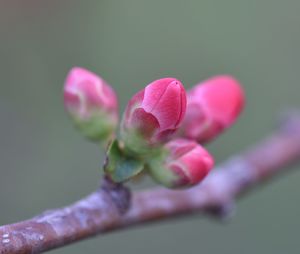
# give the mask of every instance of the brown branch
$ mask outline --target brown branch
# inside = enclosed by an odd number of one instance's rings
[[[29,220],[10,225],[0,227],[0,253],[38,253],[69,244],[94,235],[110,231],[157,220],[169,218],[173,216],[198,212],[209,212],[216,215],[226,215],[232,206],[236,197],[279,172],[287,170],[287,165],[300,161],[300,117],[290,117],[283,126],[259,144],[247,151],[230,159],[215,169],[213,173],[201,184],[191,189],[176,191],[160,188],[134,193],[132,197],[132,203],[126,214],[120,213],[120,207],[116,206],[117,197],[124,197],[124,201],[128,198],[128,194],[122,187],[108,191],[106,187],[91,194],[85,198],[67,207],[47,212]]]

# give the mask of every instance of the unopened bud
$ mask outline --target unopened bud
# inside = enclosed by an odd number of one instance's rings
[[[223,75],[225,76],[217,76],[200,83],[190,90],[187,95],[187,109],[181,130],[181,135],[186,138],[193,139],[199,142],[206,142],[211,140],[233,124],[242,111],[244,104],[244,94],[239,82],[232,77]]]
[[[66,79],[64,89],[64,102],[66,110],[70,115],[76,126],[84,136],[94,141],[100,141],[105,140],[110,137],[117,127],[118,119],[118,102],[116,94],[113,90],[102,78],[91,72],[83,68],[75,67],[69,73]]]
[[[151,148],[156,147],[169,139],[170,137],[178,128],[183,119],[186,108],[186,96],[184,88],[180,81],[173,78],[163,78],[150,83],[146,88],[136,94],[129,102],[126,109],[121,126],[121,136],[127,149],[136,154],[143,154],[148,152]]]
[[[169,188],[188,187],[196,184],[203,180],[213,166],[214,163],[213,158],[203,147],[195,142],[190,140],[180,139],[176,139],[171,141],[164,146],[164,153],[160,157],[154,158],[149,161],[149,171],[152,177],[159,183]]]

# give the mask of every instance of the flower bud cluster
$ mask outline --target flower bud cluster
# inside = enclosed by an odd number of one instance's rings
[[[244,96],[243,91],[237,80],[232,77],[223,75],[214,77],[198,84],[186,93],[184,87],[180,81],[174,78],[163,78],[152,82],[131,98],[125,110],[120,125],[120,135],[118,139],[111,141],[107,156],[107,162],[105,168],[106,174],[114,181],[121,182],[129,179],[143,171],[148,173],[159,183],[170,188],[186,187],[194,185],[202,181],[212,168],[214,163],[213,157],[201,144],[212,140],[233,124],[244,107]],[[64,98],[65,108],[73,120],[75,125],[83,135],[92,140],[97,142],[109,140],[116,136],[115,132],[118,126],[118,101],[114,90],[100,77],[85,69],[76,67],[71,70],[66,80],[64,90]]]

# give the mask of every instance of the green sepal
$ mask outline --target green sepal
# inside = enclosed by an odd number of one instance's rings
[[[146,160],[156,155],[160,150],[162,146],[160,144],[156,144],[155,146],[149,144],[145,137],[144,137],[140,134],[133,128],[129,131],[125,132],[122,128],[121,131],[121,136],[122,142],[124,142],[126,153],[130,154],[135,157],[139,158],[142,160]]]
[[[178,180],[178,176],[173,173],[172,171],[167,168],[166,167],[166,159],[169,155],[167,151],[161,149],[159,154],[158,154],[152,158],[147,162],[146,169],[147,169],[150,176],[158,183],[163,185],[168,188],[174,188],[176,187],[176,183]]]
[[[114,140],[108,148],[106,162],[104,168],[105,173],[115,182],[122,182],[126,181],[139,174],[144,168],[144,162],[137,159],[125,153],[120,144],[118,140]]]
[[[96,112],[86,119],[77,118],[76,116],[73,116],[73,121],[75,126],[83,136],[94,142],[106,142],[113,134],[116,128],[117,124],[117,119],[114,115],[110,116],[108,113],[104,112]]]

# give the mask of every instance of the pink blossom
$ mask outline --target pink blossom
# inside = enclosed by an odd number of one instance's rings
[[[196,140],[199,142],[205,142],[210,140],[217,136],[225,129],[229,127],[234,123],[244,107],[244,93],[238,81],[230,76],[222,75],[224,76],[216,76],[200,83],[189,91],[187,97],[187,111],[183,122],[182,133],[184,137]]]
[[[165,148],[167,151],[167,155],[162,162],[158,163],[154,163],[150,162],[150,172],[154,179],[167,187],[173,188],[190,186],[198,183],[205,178],[205,177],[214,165],[213,157],[201,146],[194,141],[183,139],[175,139],[166,144]]]
[[[138,146],[138,143],[146,143],[146,146],[155,144],[166,141],[178,128],[183,119],[186,108],[186,96],[184,88],[180,81],[173,78],[164,78],[152,82],[144,89],[132,97],[128,104],[123,118],[122,127],[122,135],[125,142],[130,146]]]
[[[118,118],[118,102],[116,94],[110,86],[103,79],[92,72],[79,67],[73,67],[66,78],[64,89],[64,103],[67,111],[73,119],[76,125],[84,134],[93,139],[98,139],[104,132],[107,133],[115,129]]]

